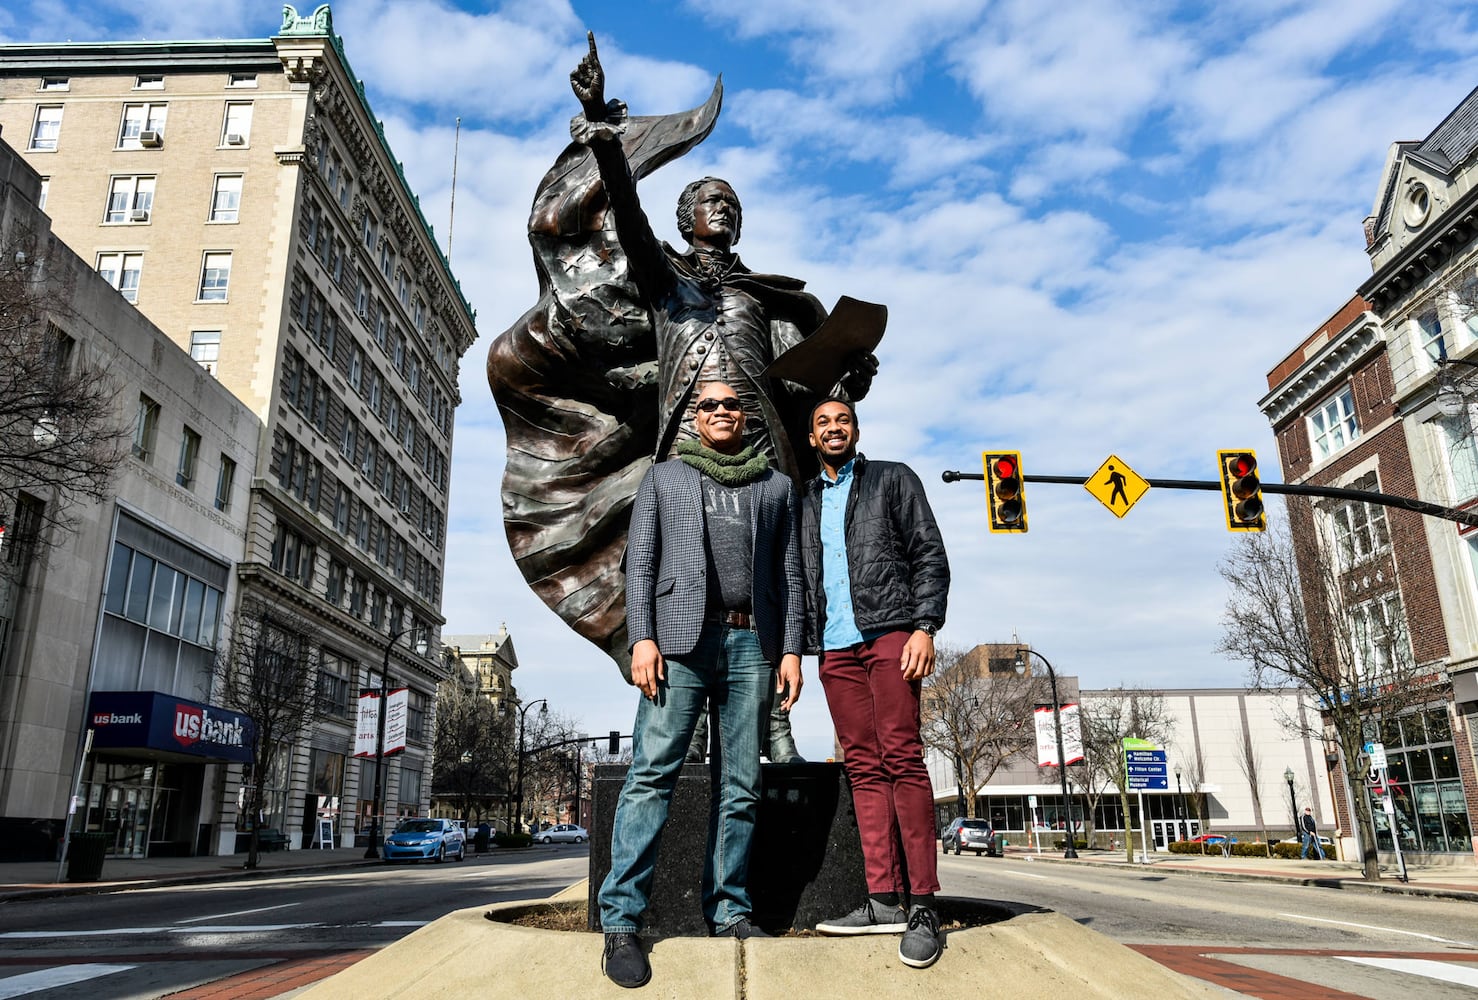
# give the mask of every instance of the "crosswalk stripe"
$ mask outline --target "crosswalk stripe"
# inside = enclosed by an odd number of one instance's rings
[[[0,979],[0,1000],[6,1000],[42,991],[70,985],[132,969],[133,965],[81,964],[41,970]]]
[[[1337,956],[1343,960],[1373,967],[1391,970],[1471,987],[1478,987],[1478,966],[1465,963],[1450,963],[1420,959],[1415,959]]]

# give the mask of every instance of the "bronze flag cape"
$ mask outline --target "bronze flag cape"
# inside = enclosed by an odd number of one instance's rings
[[[593,157],[585,146],[571,142],[540,182],[527,226],[541,293],[538,302],[492,344],[487,361],[488,380],[506,428],[507,457],[502,489],[505,529],[517,566],[538,597],[578,633],[609,653],[629,679],[622,563],[633,495],[652,462],[658,439],[657,354],[652,318],[630,277]],[[722,101],[722,78],[701,107],[672,115],[631,117],[621,142],[636,180],[687,152],[712,132]],[[810,298],[795,280],[765,275],[745,276],[775,298]],[[819,303],[811,308],[810,331],[826,317]]]

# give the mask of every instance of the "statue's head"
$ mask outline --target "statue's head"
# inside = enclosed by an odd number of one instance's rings
[[[692,182],[685,187],[678,200],[676,214],[679,232],[691,244],[716,246],[726,250],[738,243],[742,222],[742,212],[738,198],[727,181],[709,176]]]

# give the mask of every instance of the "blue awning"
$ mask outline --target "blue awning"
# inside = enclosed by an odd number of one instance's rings
[[[102,691],[93,693],[89,701],[88,724],[94,731],[93,749],[143,749],[215,760],[250,763],[256,728],[249,717],[238,712],[152,691]]]

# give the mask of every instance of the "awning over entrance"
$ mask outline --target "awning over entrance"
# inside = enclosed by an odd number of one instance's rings
[[[98,749],[143,749],[215,760],[249,763],[255,735],[254,725],[248,716],[222,708],[150,691],[93,692],[89,702],[88,725],[94,729],[93,748]]]

